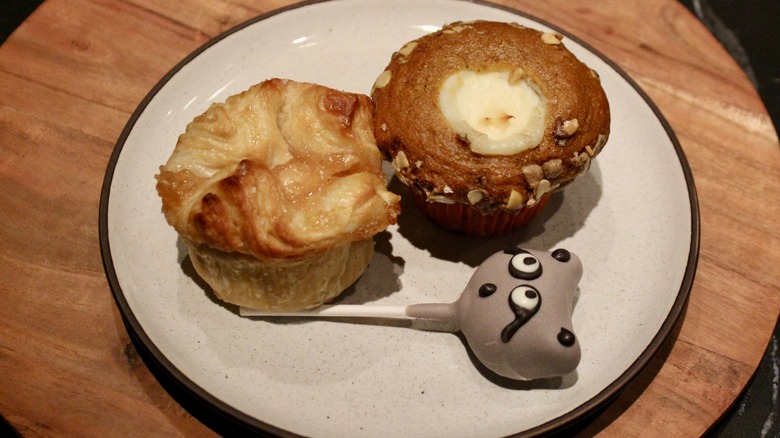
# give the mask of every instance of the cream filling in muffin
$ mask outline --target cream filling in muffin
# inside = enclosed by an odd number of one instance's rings
[[[482,155],[512,155],[539,146],[544,135],[546,106],[543,97],[536,87],[518,70],[480,72],[461,70],[449,76],[441,84],[438,99],[440,108],[445,118],[458,136],[468,141],[471,150]]]

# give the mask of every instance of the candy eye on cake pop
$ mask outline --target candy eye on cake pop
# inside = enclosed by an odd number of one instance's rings
[[[537,313],[541,305],[542,300],[538,290],[532,286],[528,285],[523,285],[515,287],[509,295],[509,305],[515,315],[515,319],[504,328],[501,333],[501,340],[505,343],[509,342],[513,335]]]
[[[508,268],[511,276],[515,278],[526,280],[532,280],[538,278],[542,275],[543,271],[542,265],[538,258],[532,254],[523,250],[510,252],[509,253],[513,254],[510,260]]]

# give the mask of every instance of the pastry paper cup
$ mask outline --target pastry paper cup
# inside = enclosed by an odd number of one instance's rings
[[[473,236],[496,236],[506,234],[519,229],[527,223],[534,217],[543,210],[551,195],[549,192],[543,195],[541,199],[532,206],[523,208],[513,212],[500,209],[488,214],[483,213],[479,210],[469,205],[461,204],[449,204],[438,202],[428,202],[425,194],[412,191],[412,195],[416,205],[434,222],[443,228]]]

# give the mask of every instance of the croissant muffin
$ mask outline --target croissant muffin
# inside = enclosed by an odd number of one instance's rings
[[[225,302],[266,311],[289,311],[315,307],[337,296],[364,272],[373,254],[373,236],[395,223],[399,208],[399,197],[386,190],[384,175],[381,170],[382,157],[376,146],[371,126],[371,104],[368,96],[337,91],[318,85],[272,78],[212,106],[188,125],[167,162],[156,177],[164,217],[176,230],[188,249],[191,261],[197,272]]]
[[[392,55],[389,65],[377,78],[372,90],[374,131],[378,146],[387,160],[391,161],[399,179],[408,186],[417,205],[440,226],[472,235],[498,235],[517,229],[540,212],[552,192],[562,188],[589,169],[590,162],[603,148],[610,133],[610,109],[597,73],[578,60],[562,43],[563,36],[557,33],[545,33],[513,23],[475,21],[452,23],[435,32],[408,43]]]

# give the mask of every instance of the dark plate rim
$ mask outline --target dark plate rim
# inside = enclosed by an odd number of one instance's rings
[[[171,380],[177,390],[182,390],[187,397],[195,397],[198,407],[205,408],[212,418],[199,420],[210,425],[229,430],[253,431],[291,437],[298,436],[246,414],[215,397],[195,383],[168,360],[166,356],[150,339],[128,305],[118,280],[111,255],[108,232],[108,208],[114,171],[124,145],[140,116],[162,87],[186,65],[209,48],[230,35],[273,16],[295,9],[336,0],[307,0],[259,15],[235,26],[212,38],[183,59],[161,78],[138,105],[119,136],[108,163],[101,191],[98,222],[101,253],[104,269],[114,299],[120,311],[123,322],[135,346],[143,356],[148,366],[153,367],[157,378]],[[642,353],[625,372],[595,396],[569,412],[533,428],[519,432],[516,436],[535,436],[552,433],[572,426],[602,408],[621,392],[623,388],[644,370],[673,331],[684,312],[696,273],[700,244],[700,221],[698,197],[691,169],[680,144],[669,123],[656,105],[647,94],[623,69],[595,48],[553,24],[513,8],[482,0],[452,0],[482,5],[503,10],[536,22],[559,32],[587,49],[616,71],[643,99],[661,123],[674,147],[685,179],[689,196],[691,219],[691,238],[686,268],[675,302],[658,332]],[[170,385],[163,385],[171,392]]]

